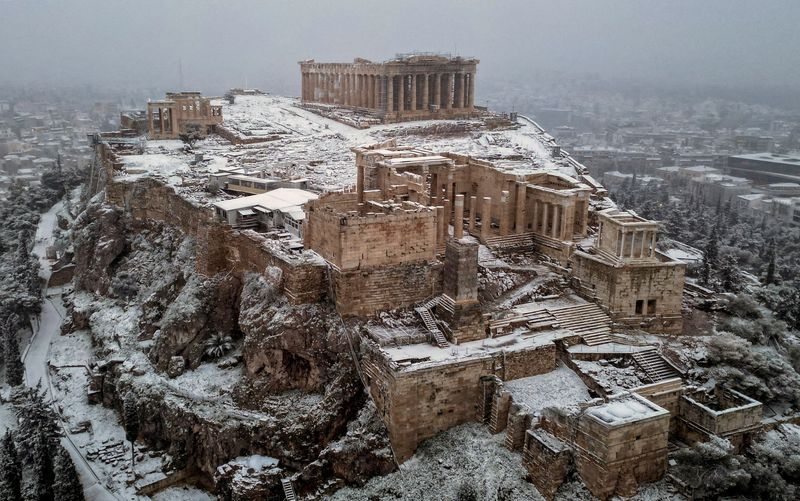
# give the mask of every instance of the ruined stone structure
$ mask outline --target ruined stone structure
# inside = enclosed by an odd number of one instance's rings
[[[313,60],[300,62],[302,81],[301,99],[303,103],[317,103],[361,109],[382,117],[385,122],[422,119],[463,117],[472,115],[475,110],[475,83],[478,60],[473,58],[452,57],[440,55],[413,54],[403,55],[388,61],[377,63],[358,58],[352,63],[320,63]]]
[[[599,213],[599,228],[597,241],[591,250],[574,252],[571,258],[572,272],[578,292],[597,301],[611,312],[613,318],[617,321],[639,326],[643,324],[651,330],[666,332],[680,332],[682,327],[681,304],[686,264],[672,259],[656,250],[657,232],[657,222],[646,220],[629,212],[622,212],[616,209],[609,209]]]
[[[167,93],[165,100],[147,102],[147,122],[148,138],[153,139],[177,139],[180,133],[185,132],[188,126],[199,126],[199,134],[206,135],[212,126],[222,123],[222,105],[212,105],[210,99],[202,96],[200,92],[185,92]]]
[[[761,428],[763,405],[759,402],[729,388],[717,386],[711,391],[700,389],[686,391],[680,398],[676,431],[681,440],[688,444],[708,441],[712,435],[728,439],[738,453],[749,445],[753,437]]]
[[[408,199],[421,204],[443,208],[443,219],[438,229],[438,247],[442,249],[450,220],[466,226],[465,231],[491,247],[538,243],[540,252],[565,263],[577,241],[585,237],[587,231],[590,187],[570,177],[554,171],[545,171],[523,161],[504,161],[492,162],[452,153],[434,154],[423,149],[398,147],[392,141],[388,144],[353,148],[356,156],[358,190],[380,190],[384,198]],[[455,219],[455,200],[460,194],[463,198],[462,219]]]

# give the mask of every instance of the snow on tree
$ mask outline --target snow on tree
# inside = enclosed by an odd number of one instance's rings
[[[16,333],[20,322],[19,316],[12,312],[5,319],[0,326],[0,330],[2,333],[2,341],[4,357],[6,364],[6,381],[9,386],[18,386],[22,384],[24,379],[24,366],[21,359]]]
[[[36,442],[42,438],[46,440],[55,441],[59,435],[59,431],[56,414],[49,403],[45,401],[45,395],[40,382],[35,387],[18,390],[15,406],[15,411],[20,424],[17,434],[17,441],[20,447],[21,456],[26,464],[30,464],[32,459],[31,454],[35,448]]]
[[[7,430],[0,444],[0,499],[7,501],[21,501],[22,498],[21,493],[22,471],[15,444],[10,430]]]
[[[83,489],[76,470],[69,454],[63,446],[59,446],[56,451],[53,461],[54,473],[53,494],[56,501],[84,501]]]
[[[702,284],[708,286],[710,282],[713,272],[717,269],[718,249],[718,226],[715,225],[708,239],[708,241],[704,249],[700,279]]]
[[[37,431],[33,437],[31,454],[30,477],[28,482],[26,498],[31,500],[40,501],[56,501],[53,490],[54,476],[55,476],[51,452],[52,448],[54,444],[54,440],[41,431]]]

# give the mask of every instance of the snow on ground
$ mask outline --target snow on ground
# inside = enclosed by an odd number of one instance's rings
[[[602,386],[613,393],[616,393],[638,387],[648,383],[637,375],[638,372],[636,368],[632,366],[618,367],[602,361],[592,361],[574,360],[574,363],[579,367],[581,371],[590,376]]]
[[[576,177],[575,169],[564,160],[552,158],[549,138],[530,123],[520,120],[518,129],[486,131],[482,120],[434,120],[375,125],[367,129],[357,129],[298,107],[297,98],[263,95],[237,96],[234,104],[223,103],[224,126],[244,137],[265,137],[273,140],[249,144],[233,145],[218,137],[212,136],[194,145],[194,151],[204,153],[204,161],[194,164],[194,156],[183,151],[185,146],[179,141],[148,141],[143,155],[127,155],[123,161],[130,172],[119,174],[120,179],[134,180],[144,175],[160,177],[188,199],[205,206],[228,196],[205,193],[208,175],[222,168],[244,168],[250,171],[260,171],[269,176],[308,179],[311,187],[320,190],[331,190],[353,185],[355,181],[354,155],[350,147],[378,142],[390,138],[397,138],[400,145],[423,147],[435,152],[448,151],[489,159],[514,158],[514,172],[528,172],[541,168],[554,170]]]
[[[506,490],[506,499],[523,500],[539,500],[543,499],[534,486],[525,479],[526,471],[522,465],[522,456],[517,452],[511,452],[503,446],[505,434],[491,435],[487,427],[476,423],[470,423],[450,429],[421,444],[413,457],[401,465],[401,470],[385,476],[372,478],[363,488],[344,488],[336,492],[330,499],[345,501],[371,501],[375,499],[424,500],[456,499],[455,493],[461,482],[472,482],[478,490],[478,499],[496,499],[499,490]]]
[[[188,500],[197,501],[214,501],[218,499],[217,497],[205,491],[193,486],[187,485],[178,485],[167,488],[155,494],[151,497],[152,501],[184,501]]]
[[[526,406],[533,414],[547,407],[556,407],[569,410],[578,410],[578,403],[587,402],[592,398],[580,377],[567,367],[560,363],[556,369],[548,373],[505,382],[504,386],[512,395],[514,402]]]

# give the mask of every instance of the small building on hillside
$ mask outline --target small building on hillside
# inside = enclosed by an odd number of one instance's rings
[[[268,192],[214,203],[214,211],[219,220],[227,223],[236,228],[254,228],[273,229],[282,228],[299,238],[302,237],[302,224],[305,218],[305,214],[302,207],[306,202],[319,198],[317,194],[305,190],[290,188],[279,188]]]

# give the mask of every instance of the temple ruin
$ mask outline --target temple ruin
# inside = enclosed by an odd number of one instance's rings
[[[210,98],[203,97],[200,92],[168,92],[165,100],[151,101],[147,102],[147,130],[149,139],[177,139],[181,133],[187,132],[187,127],[196,126],[198,133],[204,136],[209,132],[212,126],[222,123],[222,107],[218,105],[213,105]]]
[[[408,54],[380,63],[357,58],[351,63],[323,63],[312,60],[300,62],[302,80],[301,103],[313,103],[358,109],[375,115],[387,122],[410,120],[465,117],[473,115],[475,110],[475,84],[478,59],[429,54]]]

